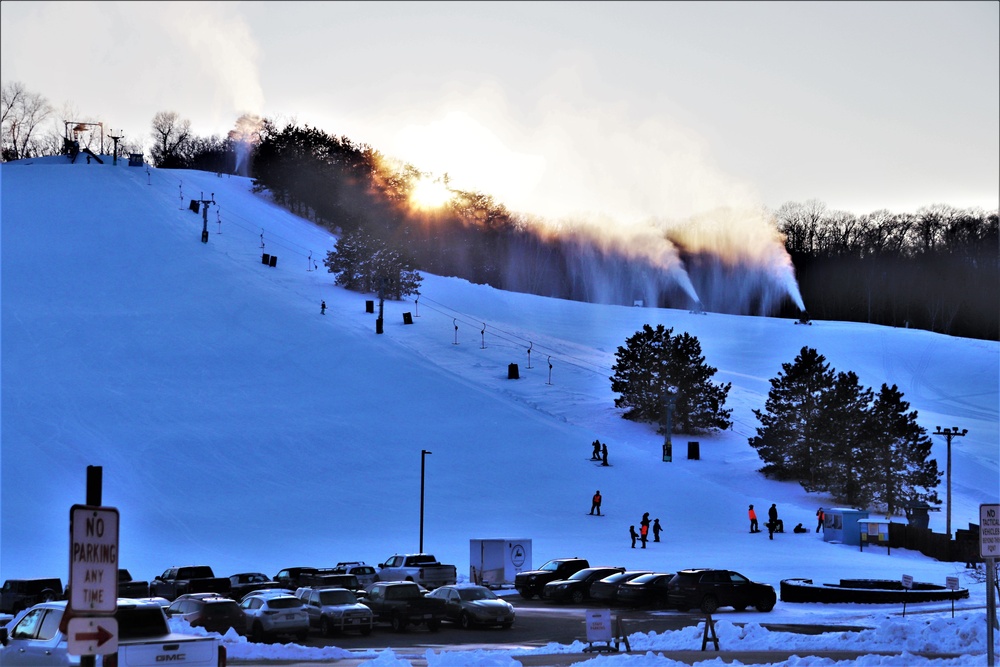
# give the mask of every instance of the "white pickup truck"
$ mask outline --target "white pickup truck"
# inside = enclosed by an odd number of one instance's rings
[[[118,626],[117,653],[96,656],[96,667],[153,667],[165,664],[187,667],[226,667],[226,650],[219,637],[171,633],[163,608],[154,601],[119,598],[115,617]],[[35,667],[75,666],[80,664],[80,656],[68,653],[67,636],[59,629],[67,604],[66,600],[35,604],[5,627],[0,627],[0,662],[3,666],[28,665]]]
[[[446,585],[454,585],[457,581],[457,568],[453,565],[440,563],[436,557],[430,554],[423,553],[419,554],[395,554],[379,565],[377,576],[378,581],[412,581],[428,589],[432,589]]]

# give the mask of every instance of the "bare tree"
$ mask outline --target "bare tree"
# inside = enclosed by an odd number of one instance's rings
[[[191,132],[189,120],[181,119],[176,112],[157,112],[152,122],[152,130],[151,134],[154,139],[154,144],[150,151],[154,165],[158,167],[177,167],[183,164],[186,146],[190,139]]]
[[[2,157],[4,161],[15,160],[34,156],[38,154],[39,148],[36,144],[34,134],[39,125],[51,115],[52,107],[42,95],[28,91],[22,83],[18,82],[5,83],[0,90],[0,115],[2,115]]]

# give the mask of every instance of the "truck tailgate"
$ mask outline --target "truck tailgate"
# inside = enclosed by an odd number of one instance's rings
[[[215,667],[218,663],[218,654],[217,643],[215,638],[178,635],[169,635],[152,642],[139,640],[123,642],[119,644],[119,667],[146,667],[160,665],[182,665],[186,667]]]

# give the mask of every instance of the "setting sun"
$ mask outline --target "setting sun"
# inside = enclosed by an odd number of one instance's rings
[[[441,179],[431,180],[428,178],[421,178],[415,185],[411,193],[410,198],[413,205],[420,209],[427,210],[440,208],[452,198],[452,193]]]

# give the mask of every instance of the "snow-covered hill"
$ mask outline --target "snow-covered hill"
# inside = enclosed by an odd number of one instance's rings
[[[775,585],[786,577],[912,576],[941,583],[962,568],[903,550],[886,553],[827,543],[817,535],[749,535],[745,508],[776,503],[786,524],[814,525],[814,511],[830,499],[758,475],[760,461],[748,444],[773,376],[806,345],[818,349],[836,370],[855,370],[864,385],[897,384],[929,432],[939,425],[969,429],[953,446],[953,529],[977,521],[979,505],[1000,498],[998,403],[1000,348],[997,343],[880,326],[819,321],[808,327],[786,320],[585,304],[505,292],[453,278],[426,275],[419,300],[385,303],[385,332],[379,336],[365,302],[376,298],[336,288],[321,262],[336,240],[329,233],[251,193],[249,180],[206,173],[78,163],[50,157],[0,166],[2,238],[2,416],[0,578],[68,575],[68,508],[85,500],[86,466],[103,466],[103,502],[121,512],[121,565],[145,580],[172,565],[211,564],[220,575],[359,559],[371,562],[418,547],[421,450],[427,450],[424,547],[468,574],[470,538],[531,538],[535,565],[551,557],[583,555],[595,563],[671,571],[691,566],[726,566]],[[732,382],[733,430],[708,436],[674,437],[674,461],[662,462],[662,439],[651,426],[626,422],[614,408],[609,378],[616,348],[648,322],[696,335],[719,381]],[[627,530],[647,511],[665,527],[664,543],[630,550]],[[190,199],[215,199],[208,213],[209,242],[201,243],[202,216],[188,209]],[[609,444],[610,469],[589,461],[593,439]],[[594,489],[603,492],[605,518],[587,517]],[[701,460],[686,459],[687,441],[699,441]],[[945,469],[945,442],[935,437],[935,455]],[[931,528],[944,531],[945,511],[931,515]],[[261,264],[262,252],[278,256],[275,268]],[[507,379],[511,363],[518,363],[520,380]]]

